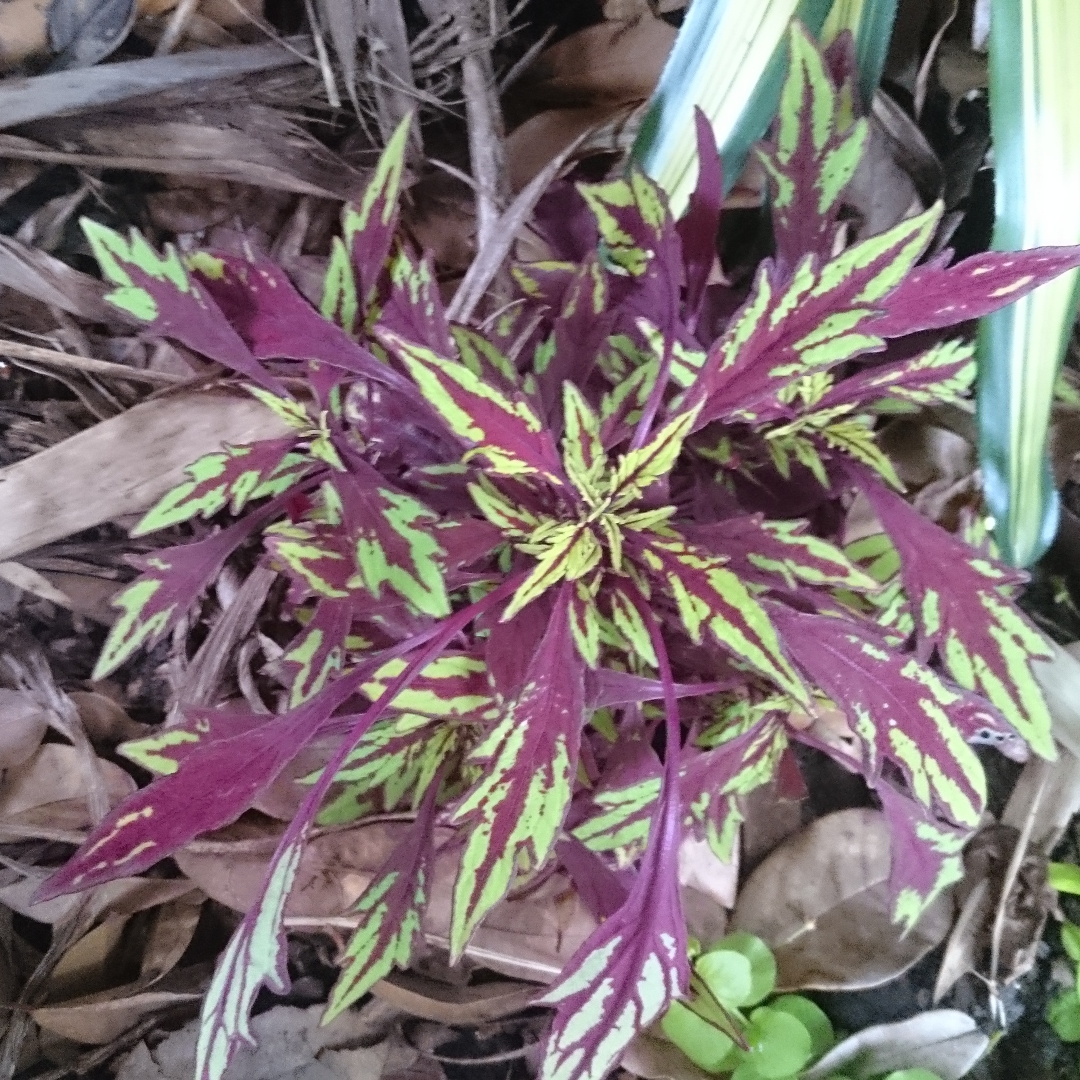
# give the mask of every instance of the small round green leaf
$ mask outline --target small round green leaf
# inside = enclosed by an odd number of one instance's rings
[[[1049,862],[1047,869],[1047,876],[1048,884],[1057,891],[1080,895],[1080,867],[1071,863]]]
[[[746,1059],[765,1080],[782,1080],[799,1072],[810,1060],[812,1052],[812,1040],[810,1034],[801,1022],[789,1013],[762,1006],[752,1013],[746,1035],[750,1048]]]
[[[751,961],[741,953],[726,949],[719,949],[699,956],[695,963],[695,972],[707,985],[711,994],[723,1005],[730,1008],[737,1008],[751,1001],[754,989],[753,974]]]
[[[673,1002],[660,1023],[664,1034],[691,1061],[706,1072],[717,1073],[724,1071],[724,1064],[731,1056],[734,1044],[731,1038],[706,1021],[682,1002]]]
[[[784,995],[770,1002],[768,1008],[793,1015],[806,1029],[810,1035],[812,1042],[811,1059],[817,1059],[831,1049],[836,1040],[832,1024],[828,1017],[814,1002],[800,995]]]
[[[736,933],[727,936],[716,943],[696,961],[695,969],[700,974],[703,960],[714,952],[722,951],[739,953],[750,962],[751,974],[751,988],[749,994],[741,1004],[749,1006],[760,1002],[772,992],[776,983],[777,971],[775,958],[768,946],[760,937],[747,933]]]
[[[1066,920],[1061,927],[1061,943],[1069,957],[1075,962],[1080,963],[1080,926]]]
[[[1047,1009],[1046,1016],[1047,1020],[1059,1038],[1066,1043],[1080,1042],[1080,998],[1075,990],[1066,990],[1051,1002]]]

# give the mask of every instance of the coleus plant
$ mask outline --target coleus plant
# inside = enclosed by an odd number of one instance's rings
[[[210,453],[140,523],[139,534],[190,522],[200,537],[141,559],[142,573],[115,600],[120,612],[95,672],[100,678],[173,628],[235,551],[253,547],[289,580],[284,612],[298,628],[280,663],[281,712],[188,708],[182,722],[125,748],[158,777],[112,812],[40,892],[46,897],[141,872],[201,834],[237,820],[310,740],[340,737],[281,839],[261,891],[222,958],[204,1006],[197,1076],[218,1080],[239,1041],[259,987],[285,990],[284,909],[310,829],[395,810],[412,811],[411,833],[368,884],[327,1014],[333,1017],[419,948],[436,847],[458,857],[449,939],[455,961],[494,905],[562,864],[601,923],[541,1000],[556,1008],[542,1074],[548,1080],[602,1077],[634,1036],[688,991],[690,973],[675,854],[688,833],[730,859],[746,793],[773,781],[798,789],[792,740],[818,747],[864,777],[892,821],[895,918],[907,926],[960,874],[960,850],[981,819],[987,790],[973,742],[1053,756],[1049,719],[1028,665],[1045,647],[1010,599],[1021,577],[913,511],[874,438],[879,415],[963,396],[972,378],[972,346],[947,333],[1080,263],[1080,248],[980,255],[950,267],[947,252],[920,264],[940,220],[940,206],[844,248],[843,196],[867,135],[853,111],[850,34],[822,54],[798,26],[775,137],[759,151],[770,179],[776,251],[742,290],[714,280],[721,183],[709,126],[699,120],[700,177],[685,217],[674,222],[659,188],[642,174],[554,191],[537,224],[549,234],[554,258],[513,268],[520,294],[478,327],[448,323],[431,268],[395,231],[406,127],[389,144],[360,203],[346,208],[317,311],[265,256],[165,251],[87,221],[84,226],[117,303],[146,325],[229,367],[292,428],[290,436]],[[857,494],[869,502],[881,532],[842,548],[843,512]],[[847,735],[827,738],[813,721],[828,709],[846,716]]]

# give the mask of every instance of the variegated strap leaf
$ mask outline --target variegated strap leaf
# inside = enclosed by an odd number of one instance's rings
[[[452,811],[451,823],[465,828],[467,836],[455,887],[450,932],[451,957],[460,958],[476,926],[509,889],[513,881],[534,874],[547,860],[556,842],[570,801],[577,765],[581,729],[585,718],[583,669],[576,653],[567,618],[570,586],[564,586],[555,603],[549,626],[528,666],[524,685],[516,699],[506,704],[504,714],[469,756],[469,762],[485,767],[482,777]]]
[[[674,599],[681,619],[692,640],[700,644],[707,629],[722,647],[785,690],[801,703],[809,701],[806,688],[788,660],[769,616],[736,574],[725,568],[723,558],[697,547],[672,530],[669,538],[654,537],[641,545],[640,560],[650,577]]]
[[[819,587],[837,587],[859,592],[878,592],[881,584],[853,564],[843,552],[826,541],[807,533],[805,521],[766,521],[759,515],[745,515],[706,525],[688,527],[683,530],[688,539],[704,549],[726,556],[729,568],[744,578],[770,584],[779,576],[792,591],[802,582]]]
[[[582,184],[578,188],[596,219],[601,241],[601,258],[607,270],[618,275],[640,277],[648,271],[666,231],[673,228],[666,197],[660,188],[635,167],[629,177],[598,184]]]
[[[806,256],[789,275],[781,276],[774,264],[766,260],[759,270],[749,297],[711,351],[698,382],[686,393],[687,406],[705,401],[697,426],[719,419],[759,424],[789,414],[780,396],[788,385],[809,374],[826,371],[850,359],[884,347],[880,313],[889,307],[889,296],[914,266],[933,236],[943,208],[938,203],[930,209],[852,247],[820,266],[813,256]]]
[[[105,278],[117,287],[105,299],[145,325],[150,333],[179,341],[193,350],[271,389],[277,387],[277,381],[267,373],[215,303],[193,279],[172,245],[166,246],[164,255],[159,255],[136,230],[132,229],[126,240],[120,233],[84,217],[80,223]]]
[[[476,739],[470,725],[443,723],[421,714],[404,713],[375,724],[353,750],[334,778],[334,785],[341,787],[320,812],[317,822],[324,827],[347,824],[376,813],[390,813],[403,809],[415,809],[421,794],[430,787],[443,764]],[[318,774],[313,774],[305,780],[313,783]]]
[[[974,346],[957,340],[937,344],[917,357],[890,364],[873,366],[839,382],[819,399],[817,408],[827,410],[843,405],[860,406],[873,403],[879,411],[906,411],[956,400],[964,396],[973,383],[975,375]]]
[[[426,902],[434,860],[434,831],[437,784],[432,782],[409,835],[378,870],[353,907],[360,921],[343,955],[341,973],[332,990],[321,1022],[328,1025],[342,1012],[356,1002],[395,967],[404,969],[409,965],[414,949],[422,940],[421,919]]]
[[[467,457],[480,456],[487,460],[486,471],[491,474],[518,477],[537,476],[563,487],[561,466],[551,436],[538,413],[520,394],[504,394],[481,380],[464,364],[440,357],[429,349],[412,343],[390,331],[382,330],[379,335],[384,344],[401,359],[424,396],[454,434],[471,445]]]
[[[320,464],[304,453],[292,451],[297,439],[287,437],[239,446],[225,445],[222,450],[205,455],[186,468],[189,479],[167,492],[143,518],[132,532],[132,536],[139,536],[200,517],[210,518],[226,507],[234,517],[251,501],[282,494]]]
[[[348,474],[339,483],[344,521],[355,546],[355,573],[348,583],[349,588],[364,588],[377,599],[381,597],[383,586],[387,586],[419,612],[435,617],[446,616],[450,610],[444,575],[446,551],[440,546],[435,529],[439,522],[439,516],[419,499],[390,487],[376,470],[361,461],[353,461]]]
[[[797,662],[845,713],[860,750],[860,765],[869,785],[876,787],[881,783],[885,762],[891,762],[903,774],[912,796],[927,809],[968,830],[978,827],[986,801],[986,780],[981,763],[962,735],[967,719],[955,714],[969,706],[963,694],[947,686],[938,675],[911,655],[897,653],[869,634],[860,634],[856,624],[824,616],[803,614],[773,605],[773,616]]]
[[[249,1017],[257,995],[263,986],[280,995],[288,992],[290,985],[287,967],[288,952],[286,939],[280,931],[286,902],[295,881],[303,852],[305,833],[298,830],[285,847],[279,848],[271,861],[258,903],[248,913],[234,934],[221,958],[203,1004],[196,1053],[195,1080],[222,1080],[230,1060],[241,1042],[254,1046],[255,1040],[250,1028]]]
[[[185,256],[185,263],[192,269],[194,276],[260,361],[278,359],[306,361],[359,375],[410,394],[415,394],[408,380],[382,362],[311,305],[292,283],[282,268],[269,258],[253,253],[246,257],[200,252]]]
[[[565,966],[559,979],[537,1003],[557,1006],[542,1065],[541,1080],[601,1080],[616,1065],[630,1041],[662,1015],[672,1001],[686,994],[689,981],[684,920],[679,896],[676,857],[679,844],[679,801],[672,792],[657,809],[646,854],[627,902],[589,937]]]
[[[862,473],[855,477],[900,555],[900,572],[921,640],[936,647],[947,672],[958,685],[981,694],[996,707],[1036,753],[1049,759],[1056,757],[1049,712],[1031,669],[1032,661],[1053,656],[1039,633],[1009,598],[1009,590],[1025,580],[1025,576],[968,547]]]
[[[92,677],[95,681],[104,678],[132,656],[137,649],[156,645],[208,586],[231,554],[261,523],[256,517],[249,517],[201,541],[160,550],[150,555],[130,559],[143,573],[111,599],[111,605],[121,612],[112,627],[96,663]]]
[[[851,86],[842,94],[837,91],[817,45],[797,20],[790,29],[790,63],[781,98],[775,142],[757,153],[769,177],[773,226],[779,263],[791,268],[806,254],[830,255],[842,193],[859,164],[869,129],[865,118],[854,121],[844,102],[850,102]]]

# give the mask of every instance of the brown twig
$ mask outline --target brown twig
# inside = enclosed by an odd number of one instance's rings
[[[452,0],[448,7],[452,14],[460,45],[465,51],[461,61],[463,91],[465,97],[470,157],[477,195],[477,251],[482,255],[489,244],[495,241],[501,225],[500,216],[508,195],[503,123],[490,52],[478,47],[480,39],[491,35],[482,33],[477,20],[477,5],[471,0]]]
[[[0,356],[6,357],[15,362],[25,361],[101,377],[119,378],[131,382],[140,382],[150,385],[174,385],[185,381],[183,377],[175,374],[134,368],[111,362],[79,356],[47,348],[14,341],[0,341]]]

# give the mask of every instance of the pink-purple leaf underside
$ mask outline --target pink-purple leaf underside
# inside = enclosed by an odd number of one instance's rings
[[[556,846],[556,855],[572,882],[581,900],[597,920],[601,922],[615,915],[626,901],[636,875],[629,869],[620,871],[614,870],[599,856],[571,834],[563,838]]]
[[[985,252],[970,257],[952,266],[945,266],[951,252],[946,252],[910,273],[888,298],[886,315],[872,324],[872,331],[882,337],[894,338],[922,331],[953,326],[979,318],[1011,303],[1063,273],[1080,265],[1080,246],[1034,248],[1017,252]]]
[[[339,326],[322,316],[294,286],[283,269],[267,257],[254,253],[247,259],[227,254],[205,253],[197,264],[196,279],[211,296],[258,360],[288,360],[311,361],[374,380],[415,397],[415,390],[408,381],[347,335]]]
[[[696,325],[708,281],[717,258],[717,244],[723,196],[723,178],[721,160],[711,123],[699,108],[695,108],[695,125],[697,145],[698,177],[685,214],[675,225],[681,241],[686,277],[684,300],[684,315],[692,331]]]
[[[589,706],[594,709],[661,700],[664,693],[663,684],[659,680],[602,667],[586,676],[589,689]],[[696,697],[730,690],[735,684],[735,679],[715,682],[699,683],[676,683],[672,688],[677,698]]]

